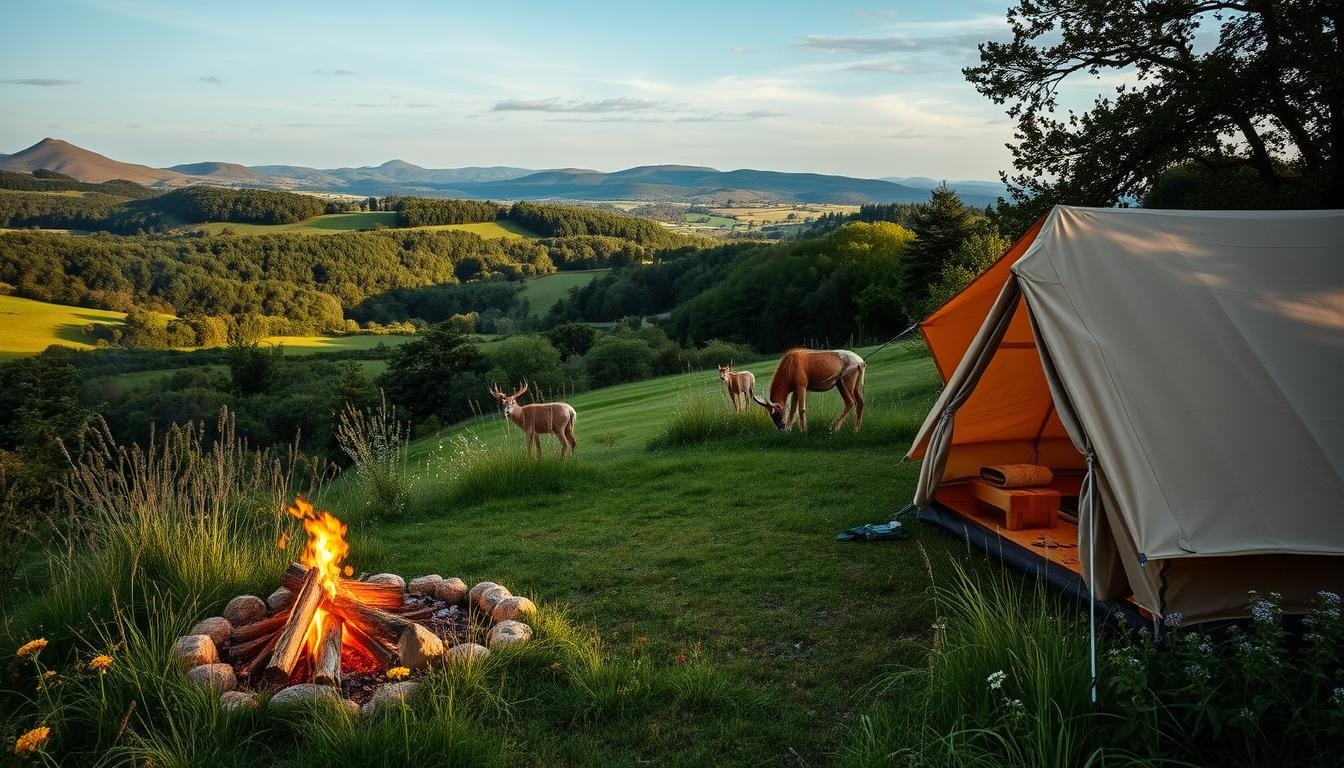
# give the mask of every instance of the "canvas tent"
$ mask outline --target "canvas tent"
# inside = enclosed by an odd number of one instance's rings
[[[1318,589],[1344,590],[1344,211],[1218,212],[1060,207],[1053,209],[997,263],[920,325],[945,387],[907,455],[924,460],[914,501],[923,516],[960,531],[978,531],[985,542],[1073,575],[1103,600],[1128,600],[1157,617],[1179,611],[1188,622],[1244,616],[1248,590],[1280,592],[1288,610],[1300,609]],[[1062,540],[1076,536],[1076,547],[1038,550],[977,515],[960,489],[983,465],[1034,462],[1052,467],[1076,497],[1077,527],[1064,523],[1047,533]]]

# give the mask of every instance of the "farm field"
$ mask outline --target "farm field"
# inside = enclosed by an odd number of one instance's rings
[[[68,306],[0,294],[0,360],[36,354],[54,343],[78,349],[93,349],[82,329],[87,323],[121,323],[126,313]],[[414,337],[399,335],[355,334],[346,336],[276,336],[263,339],[262,344],[283,345],[288,354],[304,354],[374,349],[380,345],[394,347]]]
[[[572,619],[597,628],[608,656],[659,671],[677,667],[679,655],[711,666],[720,687],[717,715],[641,709],[633,687],[629,713],[575,727],[532,713],[538,704],[516,702],[517,738],[533,765],[631,765],[660,754],[662,765],[828,765],[866,701],[865,686],[892,664],[922,659],[933,615],[925,554],[938,574],[954,560],[983,562],[935,530],[914,525],[912,541],[872,544],[836,543],[832,535],[845,527],[890,519],[910,498],[918,466],[900,464],[901,455],[937,391],[937,373],[919,346],[886,349],[868,370],[868,420],[862,433],[831,434],[824,428],[840,409],[835,393],[815,394],[809,401],[814,428],[807,434],[776,434],[759,412],[744,416],[752,433],[677,448],[654,443],[671,415],[692,400],[726,412],[729,406],[714,371],[703,371],[576,394],[578,448],[575,457],[530,487],[526,477],[489,499],[455,497],[444,468],[463,438],[494,451],[521,450],[522,433],[496,415],[412,445],[415,511],[398,523],[361,520],[362,494],[357,486],[337,486],[324,501],[349,521],[360,567],[498,581],[547,605],[568,605]],[[748,365],[764,386],[774,360]],[[557,444],[547,436],[542,450],[553,456]]]
[[[52,344],[59,344],[78,349],[93,349],[82,327],[89,323],[120,323],[126,315],[119,312],[59,305],[6,295],[0,295],[0,361],[39,353]]]
[[[388,211],[327,214],[302,221],[288,224],[257,224],[222,222],[190,225],[186,228],[217,234],[227,230],[243,235],[283,233],[294,233],[322,235],[373,229],[378,223],[389,228],[396,228],[397,213]],[[491,222],[425,226],[410,229],[439,230],[458,230],[472,232],[484,238],[537,238],[536,234],[509,220]]]
[[[766,206],[736,207],[727,207],[711,209],[715,215],[731,218],[742,224],[753,222],[758,226],[766,224],[779,224],[791,221],[788,217],[791,213],[799,220],[818,217],[827,213],[839,213],[843,214],[856,213],[860,207],[856,205],[822,204],[801,203]]]
[[[544,317],[555,303],[566,296],[572,288],[584,286],[610,270],[604,269],[565,271],[526,280],[520,296],[529,302],[531,313],[534,317]]]

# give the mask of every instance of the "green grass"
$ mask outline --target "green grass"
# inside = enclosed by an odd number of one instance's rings
[[[263,339],[261,344],[283,346],[285,353],[298,355],[322,352],[358,351],[373,349],[379,346],[394,347],[412,340],[414,336],[401,335],[356,334],[345,336],[274,336]]]
[[[700,436],[679,447],[656,447],[687,396],[730,408],[713,370],[582,393],[568,400],[578,410],[576,456],[564,465],[552,458],[532,466],[517,460],[524,437],[494,414],[458,430],[412,444],[412,467],[420,466],[409,517],[397,523],[367,522],[339,493],[330,500],[351,522],[351,536],[371,542],[386,559],[366,567],[498,581],[550,604],[568,604],[575,620],[598,629],[605,645],[618,657],[640,644],[656,669],[696,655],[714,671],[711,680],[685,681],[687,698],[712,698],[717,687],[739,692],[736,705],[715,716],[686,719],[656,710],[612,726],[576,731],[564,723],[532,722],[518,736],[533,764],[623,765],[654,758],[667,765],[827,764],[845,743],[848,725],[866,701],[864,687],[892,663],[922,659],[933,613],[920,543],[940,567],[963,552],[936,531],[914,527],[914,541],[875,545],[836,543],[832,535],[843,528],[887,519],[909,501],[918,467],[899,463],[910,437],[936,391],[936,373],[924,353],[907,347],[882,351],[869,368],[866,431],[832,435],[820,427],[839,413],[839,397],[830,392],[811,398],[812,433],[779,434],[759,421],[733,434]],[[460,459],[462,440],[475,441],[492,459]],[[774,360],[747,367],[768,382]],[[542,449],[553,458],[558,445],[547,436]]]
[[[373,229],[377,223],[389,228],[396,228],[397,213],[389,211],[328,214],[289,224],[259,224],[215,222],[187,226],[213,234],[218,234],[227,229],[241,235],[292,233],[321,235]],[[484,238],[523,238],[534,239],[539,236],[512,221],[503,220],[492,222],[426,226],[413,229],[438,230],[458,230],[472,232]]]
[[[188,225],[193,229],[198,229],[215,235],[227,229],[239,234],[267,234],[293,232],[305,234],[338,234],[344,232],[372,229],[376,223],[389,227],[396,227],[397,212],[387,212],[360,212],[333,214],[328,214],[289,224],[259,224],[224,222],[216,222]]]
[[[94,348],[82,328],[89,323],[120,323],[124,318],[124,313],[59,305],[0,294],[0,361],[38,353],[54,343],[79,349]]]
[[[566,297],[572,288],[585,286],[610,270],[604,269],[565,271],[528,279],[525,283],[520,297],[529,302],[531,312],[534,317],[544,317],[551,307],[559,300]]]
[[[694,213],[688,213],[683,215],[685,223],[694,225],[707,226],[718,228],[732,228],[738,224],[737,220],[728,217],[708,214]]]

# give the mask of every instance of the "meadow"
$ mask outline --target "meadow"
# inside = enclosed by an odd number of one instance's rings
[[[88,323],[105,323],[118,324],[124,320],[125,313],[60,305],[26,299],[8,295],[0,295],[0,361],[39,353],[52,344],[59,344],[78,349],[93,349],[83,329]]]
[[[542,318],[557,301],[568,296],[570,289],[585,286],[610,270],[604,269],[559,272],[529,279],[525,281],[520,297],[528,302],[533,317]]]
[[[77,349],[94,349],[83,329],[89,323],[119,324],[124,321],[125,313],[107,310],[88,309],[32,300],[8,295],[0,296],[0,361],[39,353],[50,345],[57,344]],[[272,336],[260,340],[263,345],[283,346],[287,354],[299,355],[326,352],[361,351],[375,349],[380,346],[393,347],[410,340],[412,336],[385,334],[353,334],[344,336]]]
[[[227,231],[242,235],[293,233],[318,235],[339,234],[344,232],[370,230],[379,225],[390,228],[397,228],[397,214],[394,210],[327,214],[288,224],[259,224],[224,222],[214,222],[196,225],[186,225],[187,229],[202,231],[211,234],[218,234]],[[523,238],[534,239],[538,235],[511,221],[501,220],[492,222],[423,226],[412,229],[437,230],[457,230],[471,232],[485,238]]]

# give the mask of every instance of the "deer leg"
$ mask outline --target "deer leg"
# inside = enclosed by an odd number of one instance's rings
[[[832,432],[837,432],[841,427],[845,419],[854,407],[854,402],[847,386],[842,382],[838,389],[844,403],[844,408],[835,422],[832,427]]]
[[[857,432],[861,429],[863,417],[864,401],[862,390],[863,384],[864,371],[860,369],[855,376],[856,380],[852,390],[853,395],[855,402],[855,412],[854,431]]]
[[[806,387],[801,387],[795,390],[794,399],[794,406],[797,413],[801,432],[805,433],[807,429],[806,396]]]

